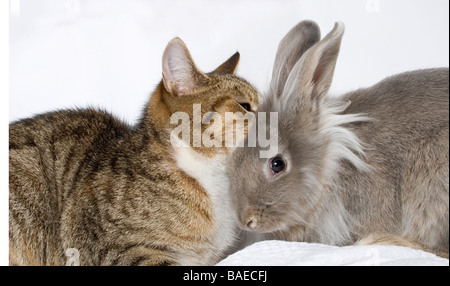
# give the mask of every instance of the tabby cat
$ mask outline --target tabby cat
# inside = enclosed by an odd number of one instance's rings
[[[63,110],[44,114],[10,124],[9,138],[9,178],[10,194],[9,207],[10,265],[65,265],[69,262],[76,265],[211,265],[218,261],[234,243],[236,236],[233,212],[229,211],[230,200],[226,172],[226,161],[233,148],[220,144],[208,147],[191,145],[197,134],[208,128],[224,130],[220,122],[232,123],[217,119],[229,111],[238,116],[257,109],[258,95],[254,87],[234,74],[239,58],[238,52],[211,73],[202,73],[195,65],[184,43],[177,38],[171,41],[164,51],[162,63],[163,78],[152,94],[137,126],[129,126],[104,111],[92,109]],[[179,126],[171,121],[171,117],[176,111],[190,115],[189,136],[185,139],[173,135],[172,131]],[[201,107],[201,115],[214,113],[216,117],[198,126],[191,122],[195,116],[193,106]]]

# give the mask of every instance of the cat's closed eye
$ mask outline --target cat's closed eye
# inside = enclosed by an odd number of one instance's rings
[[[251,107],[249,103],[239,103],[241,107],[245,109],[247,111],[252,112]]]

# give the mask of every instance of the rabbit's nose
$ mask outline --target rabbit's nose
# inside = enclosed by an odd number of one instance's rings
[[[250,217],[247,223],[247,227],[251,229],[256,229],[258,224],[257,223],[257,219],[254,217]]]

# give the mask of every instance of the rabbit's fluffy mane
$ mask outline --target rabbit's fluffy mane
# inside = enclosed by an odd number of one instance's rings
[[[368,148],[357,136],[347,124],[368,121],[371,119],[363,114],[344,114],[345,110],[350,106],[351,101],[343,101],[337,98],[325,98],[324,102],[320,106],[319,127],[318,132],[322,137],[328,139],[324,142],[329,142],[325,149],[325,154],[321,173],[325,175],[320,177],[326,181],[318,182],[320,187],[327,189],[328,192],[339,189],[338,176],[340,165],[343,161],[348,161],[357,169],[362,172],[366,172],[370,170],[370,166],[364,161],[365,155],[364,150]],[[346,210],[343,204],[338,197],[330,196],[330,199],[336,200],[332,203],[333,208],[324,213],[330,215],[329,219],[320,220],[322,223],[316,227],[320,230],[317,232],[321,237],[317,239],[322,242],[337,245],[343,245],[351,239],[352,234],[351,230],[357,223]]]
[[[325,168],[328,174],[336,172],[339,168],[339,163],[344,160],[348,161],[356,168],[360,171],[366,171],[370,170],[370,166],[361,159],[365,157],[364,150],[368,148],[357,136],[347,124],[372,120],[364,114],[344,114],[345,110],[351,105],[351,101],[343,101],[337,98],[326,97],[319,108],[319,124],[318,133],[326,138],[329,143],[327,150]]]

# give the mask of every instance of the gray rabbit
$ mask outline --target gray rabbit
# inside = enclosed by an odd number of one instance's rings
[[[269,90],[259,108],[257,116],[258,125],[266,122],[259,119],[263,113],[278,112],[278,150],[268,158],[260,157],[261,146],[250,147],[245,143],[235,151],[230,165],[231,191],[241,227],[245,230],[266,234],[266,238],[323,243],[335,245],[364,244],[390,244],[408,246],[429,251],[448,258],[449,240],[449,69],[445,68],[413,71],[390,77],[371,87],[348,93],[339,97],[326,97],[331,83],[345,26],[339,22],[325,38],[320,41],[320,30],[315,22],[304,21],[292,28],[279,44]],[[267,128],[263,135],[268,136],[271,128]]]

